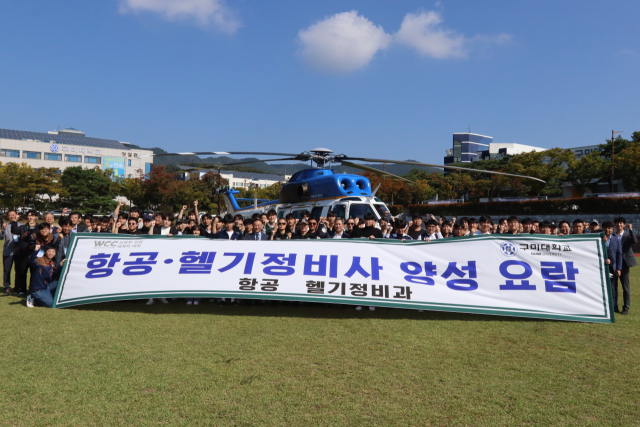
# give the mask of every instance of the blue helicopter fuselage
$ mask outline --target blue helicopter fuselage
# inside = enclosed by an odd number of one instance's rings
[[[337,174],[333,171],[329,169],[307,169],[295,173],[288,182],[283,187],[280,193],[279,203],[292,203],[305,202],[311,200],[316,200],[354,196],[371,196],[371,182],[365,177],[360,175],[350,174]]]
[[[248,202],[252,199],[235,199],[234,195],[239,191],[232,189],[228,190],[225,194],[228,205],[229,212],[236,213],[249,216],[254,213],[261,213],[274,208],[280,213],[281,208],[291,212],[297,208],[311,209],[314,207],[323,206],[329,209],[336,203],[343,204],[348,212],[351,203],[363,204],[371,204],[371,210],[379,215],[385,203],[372,196],[371,182],[366,177],[354,174],[336,173],[329,169],[308,169],[296,172],[282,188],[279,195],[279,199],[260,203],[256,199],[253,206],[240,208],[237,201]],[[327,209],[323,209],[323,215],[327,214]]]

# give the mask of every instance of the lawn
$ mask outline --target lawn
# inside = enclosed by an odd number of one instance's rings
[[[355,311],[352,307],[222,306],[205,301],[199,306],[186,306],[183,300],[146,307],[143,301],[97,304],[57,310],[25,307],[23,297],[0,297],[0,316],[3,328],[0,355],[3,364],[0,379],[0,426],[101,426],[105,425],[236,426],[307,426],[544,425],[638,425],[640,421],[640,342],[639,337],[640,309],[632,309],[629,316],[617,315],[615,324],[594,324],[402,310]],[[640,295],[640,268],[635,268],[631,294]]]

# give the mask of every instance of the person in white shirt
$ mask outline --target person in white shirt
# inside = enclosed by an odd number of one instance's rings
[[[429,240],[440,239],[444,238],[440,232],[438,230],[438,223],[435,219],[431,219],[426,222],[427,238]]]
[[[348,239],[352,237],[344,230],[344,224],[342,218],[336,218],[334,224],[333,230],[329,230],[328,235],[328,239]]]
[[[467,236],[471,235],[471,233],[469,229],[469,223],[470,219],[467,217],[462,217],[459,222],[460,225],[463,230],[462,234],[463,236]]]
[[[479,220],[479,230],[478,230],[473,234],[476,235],[487,235],[491,234],[492,226],[493,225],[490,219],[491,218],[485,217],[487,216],[482,216]]]

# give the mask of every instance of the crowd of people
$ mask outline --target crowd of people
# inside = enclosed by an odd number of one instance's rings
[[[128,212],[121,211],[124,203],[120,202],[112,215],[102,216],[69,211],[65,208],[57,223],[52,212],[45,213],[42,223],[38,212],[30,210],[22,222],[14,209],[7,212],[7,221],[3,222],[0,239],[4,239],[3,261],[5,294],[27,295],[27,306],[51,306],[72,233],[102,233],[169,236],[188,235],[205,238],[233,240],[292,240],[315,239],[391,239],[403,241],[425,241],[493,234],[529,234],[561,236],[571,236],[588,233],[602,233],[608,249],[607,262],[612,282],[614,307],[616,312],[628,314],[630,303],[629,269],[637,264],[632,248],[638,241],[632,227],[622,216],[600,224],[597,220],[587,221],[576,219],[571,223],[567,221],[551,222],[513,216],[494,221],[490,216],[454,218],[450,220],[442,216],[437,219],[432,215],[424,218],[419,214],[414,214],[409,221],[393,216],[386,210],[380,219],[370,212],[359,218],[341,218],[330,212],[326,217],[314,218],[307,210],[299,218],[290,213],[280,217],[275,209],[246,218],[240,214],[219,216],[198,213],[198,202],[194,201],[192,210],[185,204],[175,219],[173,213],[141,213],[137,207],[131,207]],[[617,305],[618,281],[623,287],[623,304],[621,312]],[[15,268],[15,285],[11,289],[11,270]],[[187,304],[198,304],[201,299],[188,299]],[[29,287],[27,292],[27,272],[31,273]],[[151,299],[146,304],[153,304],[155,300]]]

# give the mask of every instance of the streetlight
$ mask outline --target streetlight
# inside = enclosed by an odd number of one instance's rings
[[[616,131],[612,130],[612,153],[611,151],[612,159],[611,158],[612,166],[611,187],[611,191],[613,194],[614,190],[614,154],[615,140],[614,138],[616,133],[622,133],[625,131]]]

